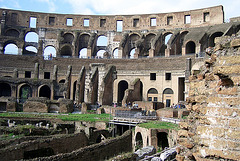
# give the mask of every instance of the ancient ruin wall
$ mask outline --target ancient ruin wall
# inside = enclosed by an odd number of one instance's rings
[[[187,120],[179,125],[183,129],[177,134],[179,135],[178,142],[182,147],[182,152],[177,156],[178,160],[193,160],[194,158],[197,160],[214,160],[218,159],[231,160],[239,160],[240,156],[240,112],[240,90],[239,86],[240,80],[240,33],[236,36],[227,36],[215,39],[217,46],[213,49],[209,49],[210,58],[205,61],[205,66],[202,67],[200,74],[190,76],[190,86],[189,97],[187,98],[188,104],[187,108],[192,111],[191,112]]]
[[[23,11],[3,9],[0,9],[0,13],[4,13],[0,15],[0,19],[5,19],[7,25],[21,26],[29,28],[30,18],[31,17],[37,18],[37,28],[47,28],[79,30],[90,30],[116,31],[117,25],[116,21],[123,21],[123,31],[132,30],[152,30],[169,28],[190,27],[205,26],[219,24],[223,23],[223,6],[215,6],[217,7],[212,7],[201,9],[179,12],[150,14],[132,15],[84,15],[64,14],[44,13]],[[186,16],[191,16],[191,23],[186,23]],[[158,25],[151,25],[151,19],[155,19]],[[67,25],[67,19],[72,19],[72,25]],[[84,25],[84,20],[89,20],[89,25]],[[4,15],[7,18],[3,18]]]

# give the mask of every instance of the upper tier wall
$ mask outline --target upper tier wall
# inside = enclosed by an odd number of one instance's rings
[[[16,26],[29,27],[30,23],[30,18],[33,17],[37,18],[36,23],[36,28],[57,28],[75,30],[87,30],[110,31],[117,31],[117,21],[122,21],[122,31],[135,30],[154,30],[165,29],[178,28],[207,26],[211,25],[220,24],[224,22],[224,17],[223,6],[216,6],[207,8],[180,12],[165,13],[133,15],[83,15],[65,14],[43,13],[24,11],[13,10],[7,9],[0,9],[0,17],[1,21],[5,21],[6,24]],[[84,19],[89,21],[84,25]],[[71,22],[67,25],[67,19]],[[89,23],[89,25],[85,25]]]

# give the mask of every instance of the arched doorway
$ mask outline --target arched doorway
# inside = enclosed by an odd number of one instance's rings
[[[220,37],[224,34],[221,32],[215,32],[217,33],[213,33],[209,38],[209,47],[214,47],[215,45],[214,41],[216,37]]]
[[[41,87],[39,93],[39,97],[46,97],[50,99],[51,97],[51,89],[46,85],[45,85]]]
[[[137,132],[135,140],[135,151],[139,149],[143,148],[143,141],[142,136],[140,132]]]
[[[193,41],[189,41],[186,45],[186,54],[195,54],[196,52],[196,46],[194,42]]]
[[[60,53],[61,57],[71,57],[72,55],[72,50],[70,46],[66,45],[67,46],[62,47]]]
[[[152,101],[157,102],[158,100],[158,91],[154,88],[152,88],[148,90],[147,98],[148,96],[148,101]]]
[[[11,96],[11,88],[9,84],[5,83],[0,83],[0,97],[4,96],[8,97]]]
[[[164,147],[169,147],[168,138],[167,136],[169,135],[165,132],[160,132],[158,133],[157,133],[158,147],[159,149],[158,150],[162,151],[166,148]]]
[[[127,81],[122,80],[122,82],[121,80],[118,84],[118,103],[120,106],[124,97],[125,91],[127,88],[128,90],[128,85]]]
[[[56,51],[55,47],[51,46],[47,46],[44,50],[44,52],[43,56],[45,60],[50,60],[53,58],[51,57],[56,57]]]
[[[107,46],[108,42],[108,40],[106,36],[99,36],[97,40],[97,46]]]
[[[32,89],[29,85],[25,84],[26,85],[21,86],[20,91],[20,96],[19,94],[20,98],[20,103],[24,103],[29,97],[32,97]]]
[[[163,102],[165,105],[165,107],[170,107],[173,102],[173,95],[174,93],[172,89],[170,88],[166,88],[163,92]]]

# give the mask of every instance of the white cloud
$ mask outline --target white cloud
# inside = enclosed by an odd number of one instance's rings
[[[49,10],[49,12],[56,12],[56,7],[57,1],[55,0],[37,0],[37,1],[45,3],[47,3]]]
[[[148,0],[150,1],[142,0],[87,0],[66,0],[64,1],[68,3],[72,6],[73,10],[73,13],[82,14],[104,14],[102,15],[109,14],[113,15],[120,14],[145,14],[154,13],[175,12],[189,10],[197,9],[214,6],[221,5],[223,5],[227,13],[226,16],[230,15],[231,16],[236,15],[240,16],[237,8],[238,7],[240,6],[240,1],[238,0],[230,0],[226,1],[220,0],[200,0],[202,1],[196,0],[167,0],[169,1],[163,0]],[[47,0],[41,0],[44,1],[49,1]],[[230,8],[236,8],[236,9],[232,9]]]

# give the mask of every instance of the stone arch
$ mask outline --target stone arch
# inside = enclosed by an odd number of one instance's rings
[[[39,87],[39,97],[45,97],[51,99],[51,90],[49,86],[47,85],[43,85]]]
[[[112,57],[115,58],[119,58],[118,53],[118,48],[115,48],[113,51]]]
[[[108,40],[107,36],[103,35],[100,35],[97,39],[97,46],[107,46],[108,44]]]
[[[212,34],[209,36],[209,47],[214,47],[215,45],[214,39],[217,37],[221,37],[223,34],[223,32],[216,32]]]
[[[19,38],[20,32],[16,29],[11,28],[11,29],[6,30],[5,35],[5,36],[9,36]]]
[[[145,57],[149,56],[149,50],[150,50],[152,45],[152,41],[156,36],[156,34],[154,33],[148,33],[144,39],[144,50],[142,56]]]
[[[128,86],[128,82],[124,80],[121,80],[118,84],[118,101],[117,101],[120,106],[125,94],[125,90],[127,90],[129,85]]]
[[[48,46],[46,46],[43,53],[43,56],[45,60],[51,60],[52,57],[56,57],[56,50],[54,46],[50,45]]]
[[[26,33],[25,36],[25,42],[31,42],[38,43],[39,39],[39,37],[37,33],[32,31],[30,31]]]
[[[157,102],[158,100],[158,93],[157,89],[153,88],[150,88],[147,93],[148,102],[149,101],[153,101]]]
[[[65,33],[63,36],[63,43],[65,43],[72,44],[72,43],[74,39],[74,35],[71,33]]]
[[[186,49],[186,54],[195,54],[196,52],[196,43],[195,42],[190,40],[190,42],[189,40],[186,44],[185,51]]]
[[[5,41],[3,52],[5,54],[9,54],[18,55],[18,48],[17,44],[13,41],[7,41],[6,43]]]
[[[158,145],[157,143],[159,149],[158,150],[162,151],[167,147],[169,147],[168,138],[168,133],[164,132],[158,132],[157,135],[157,141]]]
[[[87,48],[82,48],[79,52],[79,58],[87,58]]]
[[[88,45],[90,38],[90,34],[86,33],[84,33],[80,35],[78,39],[78,54],[82,48],[87,48],[88,46]]]
[[[179,45],[177,45],[176,50],[177,55],[183,55],[182,50],[184,42],[185,35],[186,36],[189,32],[190,31],[185,30],[181,32],[180,31],[179,40]]]
[[[143,138],[141,133],[139,132],[137,132],[135,138],[135,151],[139,149],[143,148]]]
[[[170,107],[173,102],[173,97],[174,93],[172,89],[170,88],[166,88],[165,90],[164,88],[163,95],[163,103],[164,103],[166,107]]]
[[[72,57],[72,46],[70,45],[66,45],[62,46],[62,48],[60,50],[60,56],[63,57]]]
[[[0,97],[4,96],[9,97],[11,96],[11,86],[7,83],[0,83]]]
[[[36,55],[38,51],[38,50],[35,46],[29,45],[25,46],[25,47],[23,51],[23,55]]]
[[[59,82],[59,83],[64,84],[66,80],[65,79],[61,79]]]
[[[170,39],[172,38],[170,37],[174,34],[171,32],[167,32],[163,34],[163,41],[166,46],[168,44]]]
[[[20,85],[19,88],[19,97],[20,103],[24,103],[29,97],[32,97],[32,89],[30,85],[23,83],[25,84]]]
[[[97,59],[98,58],[101,58],[108,57],[107,51],[105,50],[98,50],[96,54]]]
[[[131,49],[129,53],[129,58],[131,59],[135,58],[136,48],[135,47]]]

